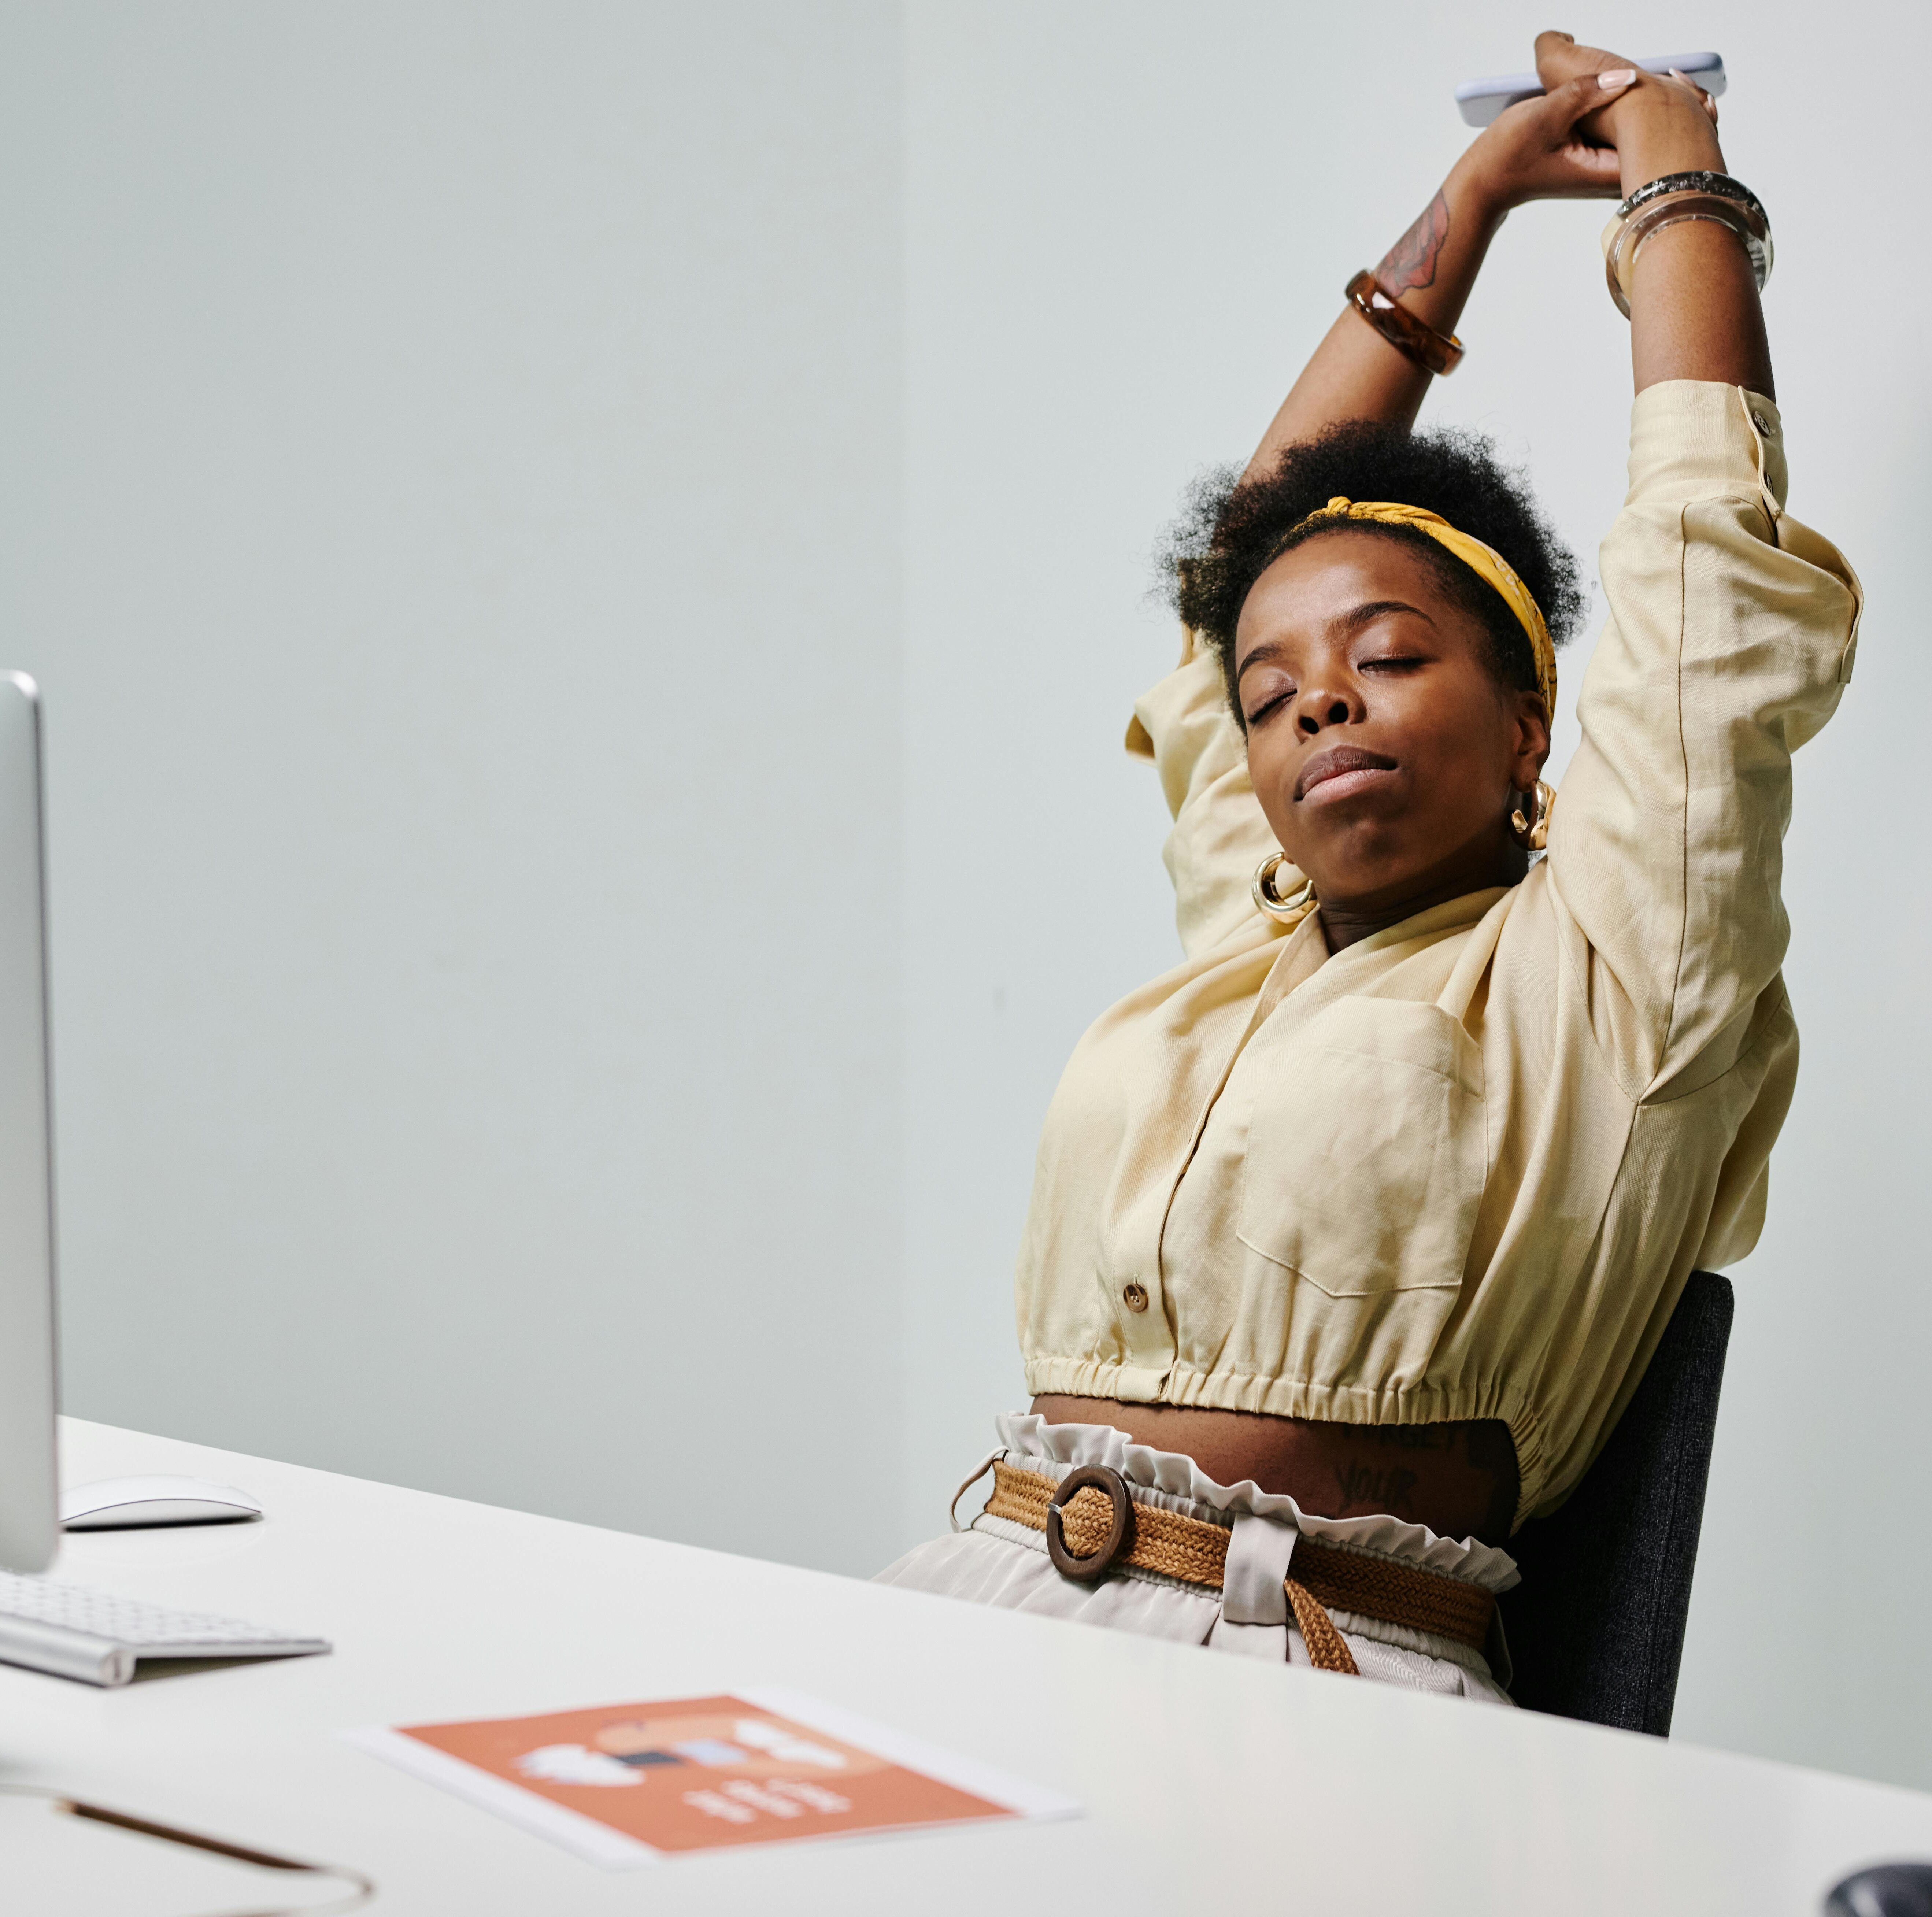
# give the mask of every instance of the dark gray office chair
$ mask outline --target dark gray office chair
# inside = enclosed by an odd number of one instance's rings
[[[1692,1273],[1648,1369],[1609,1442],[1566,1504],[1548,1518],[1526,1523],[1508,1546],[1522,1568],[1523,1583],[1498,1601],[1514,1669],[1512,1695],[1523,1707],[1664,1737],[1671,1724],[1734,1300],[1728,1280],[1702,1271]]]

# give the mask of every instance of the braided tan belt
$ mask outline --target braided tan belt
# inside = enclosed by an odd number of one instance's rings
[[[994,1490],[985,1513],[1046,1534],[1049,1556],[1063,1574],[1080,1582],[1096,1582],[1117,1564],[1132,1565],[1215,1591],[1222,1588],[1231,1532],[1225,1527],[1132,1499],[1121,1474],[1105,1466],[1083,1466],[1058,1483],[1046,1475],[996,1461]],[[1397,1562],[1325,1544],[1304,1534],[1296,1538],[1284,1592],[1316,1668],[1359,1674],[1352,1655],[1328,1613],[1328,1606],[1449,1638],[1480,1652],[1484,1648],[1495,1608],[1494,1594],[1475,1584]]]

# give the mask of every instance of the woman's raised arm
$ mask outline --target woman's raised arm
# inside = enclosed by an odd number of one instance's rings
[[[1678,378],[1741,386],[1774,399],[1770,357],[1760,297],[1750,261],[1736,235],[1708,220],[1696,219],[1664,226],[1646,239],[1630,296],[1635,390]],[[1587,136],[1614,144],[1620,164],[1620,191],[1626,196],[1652,181],[1675,173],[1726,170],[1707,99],[1689,82],[1639,73],[1582,130]],[[1545,32],[1535,43],[1538,70],[1546,85],[1574,85],[1604,70],[1629,70],[1629,62],[1602,50],[1578,45],[1566,34]]]
[[[1555,197],[1617,197],[1623,190],[1618,154],[1606,143],[1588,145],[1577,133],[1578,123],[1632,84],[1628,80],[1604,86],[1598,70],[1618,65],[1610,56],[1594,57],[1544,95],[1507,110],[1466,151],[1426,208],[1374,269],[1382,290],[1439,332],[1453,332],[1492,238],[1510,209],[1533,200]],[[1285,446],[1311,437],[1338,420],[1366,418],[1406,425],[1413,422],[1432,375],[1388,341],[1351,307],[1338,317],[1284,401],[1248,466],[1250,474],[1271,465]]]

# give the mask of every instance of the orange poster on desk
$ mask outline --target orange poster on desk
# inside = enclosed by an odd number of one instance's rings
[[[619,1868],[702,1850],[1075,1813],[1071,1802],[821,1702],[786,1692],[756,1690],[740,1694],[593,1708],[530,1717],[382,1728],[346,1733],[360,1748],[608,1867]]]

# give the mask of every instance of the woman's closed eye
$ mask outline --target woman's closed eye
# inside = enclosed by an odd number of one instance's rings
[[[1274,684],[1263,688],[1261,700],[1246,715],[1246,724],[1251,730],[1276,712],[1285,708],[1294,698],[1298,688],[1292,683]]]

